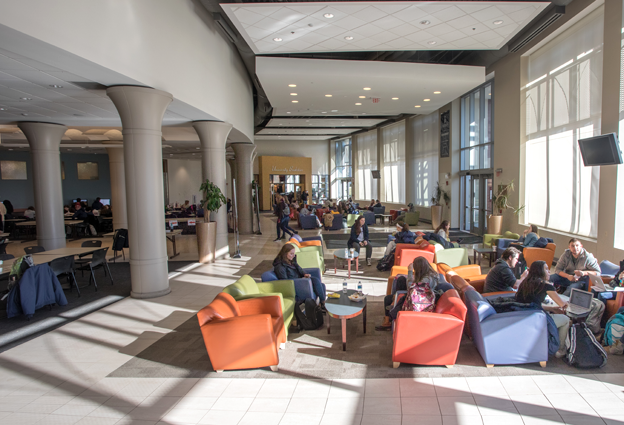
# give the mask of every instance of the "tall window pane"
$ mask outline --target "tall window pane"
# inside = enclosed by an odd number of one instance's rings
[[[377,170],[377,130],[373,130],[357,136],[358,180],[358,199],[363,200],[369,200],[378,197],[377,186],[377,182],[372,179],[371,170]]]
[[[383,169],[384,197],[383,201],[395,203],[405,203],[405,124],[404,121],[382,128],[383,158]]]
[[[407,194],[407,203],[412,202],[415,206],[429,207],[431,198],[438,178],[439,148],[439,114],[437,111],[433,113],[425,116],[419,116],[411,119],[407,124],[412,126],[413,141],[408,141],[408,143],[413,143],[413,156],[408,158],[409,166],[413,171],[413,176],[415,191],[413,194]]]

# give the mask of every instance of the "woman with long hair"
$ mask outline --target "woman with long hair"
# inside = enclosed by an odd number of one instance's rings
[[[550,272],[547,263],[543,261],[534,261],[529,269],[527,277],[521,284],[515,296],[516,301],[522,303],[533,303],[541,307],[547,295],[558,307],[556,312],[565,313],[568,303],[564,302],[558,295],[554,286],[549,282]],[[552,311],[548,311],[555,323],[558,329],[560,344],[559,350],[556,354],[557,359],[563,357],[566,353],[565,342],[567,335],[570,320],[566,314],[558,314]]]
[[[354,224],[351,229],[350,239],[348,241],[347,248],[353,248],[360,254],[360,248],[363,247],[366,249],[366,261],[368,266],[371,266],[372,248],[369,239],[369,232],[367,224],[365,222],[365,216],[359,216],[356,220]]]
[[[298,265],[296,259],[295,246],[287,242],[282,248],[274,260],[273,265],[275,273],[280,280],[288,280],[302,278],[307,278],[311,279],[313,288],[315,295],[319,298],[321,306],[324,310],[324,306],[326,297],[326,289],[324,284],[317,278],[305,272],[305,270]]]
[[[434,233],[437,235],[448,244],[451,246],[447,246],[444,244],[445,249],[446,248],[459,247],[459,240],[456,242],[450,242],[450,224],[448,220],[443,220],[437,228],[435,229]]]

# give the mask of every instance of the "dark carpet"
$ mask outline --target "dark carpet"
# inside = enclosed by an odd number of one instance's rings
[[[480,236],[472,234],[467,232],[459,231],[450,231],[450,236],[451,241],[455,241],[460,240],[460,245],[475,244],[479,244],[483,243],[483,238]]]
[[[323,237],[327,249],[343,249],[347,247],[347,243],[350,237],[350,234],[331,234],[323,233]],[[369,235],[369,241],[373,247],[385,247],[387,244],[387,237],[392,233],[382,233],[371,232]]]
[[[624,356],[610,356],[607,365],[602,369],[581,370],[566,365],[562,360],[552,357],[545,369],[536,364],[508,366],[498,366],[488,369],[472,342],[465,336],[462,341],[456,365],[451,369],[441,366],[418,366],[403,364],[397,369],[392,369],[392,333],[387,331],[376,331],[373,327],[381,322],[383,307],[382,302],[369,302],[368,307],[367,334],[363,334],[362,315],[347,321],[347,351],[342,351],[340,320],[331,319],[332,334],[328,335],[325,324],[320,330],[289,334],[286,349],[279,351],[279,372],[271,372],[268,368],[228,371],[218,374],[213,371],[201,334],[197,320],[194,316],[147,348],[109,375],[111,377],[145,377],[180,378],[203,377],[226,378],[260,378],[273,379],[306,378],[336,379],[345,378],[379,378],[481,376],[510,376],[547,374],[620,373],[624,367]]]
[[[105,276],[102,269],[95,270],[95,275],[98,286],[97,292],[93,285],[80,288],[80,297],[75,288],[71,291],[67,288],[64,292],[68,302],[66,306],[55,305],[50,308],[46,307],[37,310],[31,319],[27,320],[25,316],[15,317],[8,320],[5,307],[0,312],[0,353],[53,330],[129,296],[131,291],[130,268],[130,263],[108,263],[113,277],[114,284],[112,286],[109,277]],[[82,277],[81,272],[76,272],[76,277],[79,286],[88,285],[89,277],[87,271]],[[191,264],[190,262],[169,262],[169,270],[173,271]],[[68,287],[64,277],[60,279],[62,287]]]
[[[364,266],[364,260],[360,260],[360,265],[359,270],[364,273],[357,276],[363,279],[373,278],[386,280],[390,276],[390,271],[379,271],[376,266],[379,259],[373,257],[372,266]],[[273,270],[272,260],[262,260],[252,271],[248,273],[248,275],[260,281],[262,273],[269,270]],[[334,268],[335,264],[333,259],[325,258],[326,272],[322,280],[325,284],[328,282],[324,279],[327,277],[337,277],[334,273]],[[338,260],[337,267],[339,269],[346,270],[346,265],[341,262],[341,260]],[[353,266],[353,270],[355,270],[355,266]]]

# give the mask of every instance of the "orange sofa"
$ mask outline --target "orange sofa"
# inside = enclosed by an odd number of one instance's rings
[[[446,274],[451,271],[460,276],[478,292],[483,294],[484,285],[487,274],[482,274],[480,265],[473,264],[469,265],[460,266],[452,268],[443,263],[438,263],[437,266],[440,273]],[[450,282],[449,278],[446,279]]]
[[[403,266],[407,267],[411,263],[418,257],[425,257],[432,264],[434,259],[435,253],[435,249],[433,245],[429,245],[425,250],[419,248],[414,244],[397,244],[395,251],[395,266]]]
[[[395,322],[392,359],[394,368],[399,367],[400,363],[405,363],[423,365],[445,365],[452,368],[456,361],[466,316],[467,309],[456,290],[451,289],[445,292],[440,298],[436,304],[435,312],[424,312],[400,311]]]
[[[528,267],[530,267],[534,261],[542,260],[546,262],[549,267],[552,265],[554,259],[556,244],[552,243],[548,243],[546,247],[542,248],[528,247],[523,249],[523,255]]]
[[[286,337],[280,296],[267,296],[237,301],[229,294],[222,292],[215,297],[212,303],[200,310],[197,315],[204,342],[213,367],[215,371],[269,367],[276,372],[279,361],[278,347],[286,342]]]

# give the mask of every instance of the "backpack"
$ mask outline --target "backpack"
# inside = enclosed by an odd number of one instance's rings
[[[395,256],[394,252],[389,253],[391,254],[386,255],[379,260],[377,266],[376,266],[379,271],[387,271],[391,270],[391,269],[394,264],[395,260]]]
[[[605,309],[605,304],[597,299],[593,298],[591,303],[590,310],[585,322],[587,326],[593,333],[598,334],[601,328],[601,322]]]
[[[113,237],[112,251],[120,251],[124,248],[129,248],[128,239],[128,229],[117,229]]]
[[[616,340],[620,340],[624,334],[624,313],[617,313],[610,318],[607,323],[605,327],[604,338],[604,345],[610,346],[614,344]]]
[[[328,228],[332,226],[333,225],[334,215],[330,213],[326,213],[323,217],[323,219],[324,227]]]
[[[290,217],[290,209],[288,205],[285,205],[285,206],[282,212],[284,218],[285,217],[287,216]]]
[[[547,244],[548,246],[548,241],[546,238],[542,237],[540,237],[535,243],[533,247],[538,248],[546,248]]]
[[[433,312],[435,307],[435,295],[427,282],[419,282],[413,284],[409,289],[405,302],[403,304],[403,311],[428,312]]]
[[[607,361],[607,356],[605,351],[601,345],[596,339],[591,331],[585,323],[576,323],[571,326],[566,341],[566,346],[568,350],[565,360],[569,365],[582,369],[597,368],[603,367]]]
[[[300,302],[295,305],[294,311],[298,326],[300,330],[315,330],[320,328],[323,324],[323,312],[313,299],[307,298],[304,302]]]

